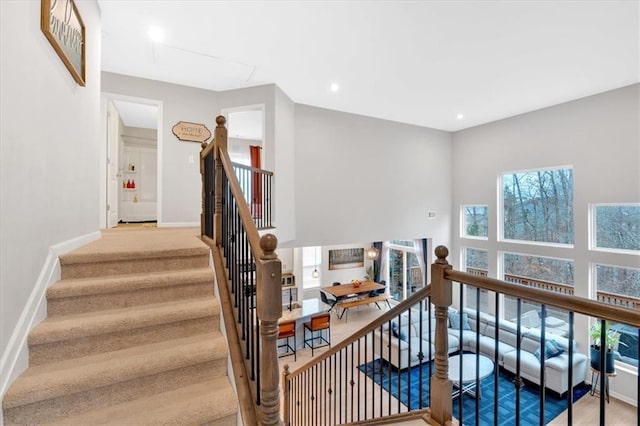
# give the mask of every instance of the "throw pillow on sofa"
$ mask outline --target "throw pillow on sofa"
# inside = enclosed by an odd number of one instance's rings
[[[401,339],[399,340],[407,341],[407,337],[405,333],[401,330],[400,329],[398,325],[394,320],[391,324],[391,328],[392,334],[395,337]]]
[[[448,315],[450,327],[455,330],[460,330],[460,312],[449,311]],[[467,313],[462,313],[462,330],[471,330],[471,327],[470,327]]]
[[[561,355],[564,351],[558,344],[556,341],[551,339],[545,341],[545,359],[548,359],[557,356]],[[541,347],[538,347],[534,353],[534,354],[538,360],[541,360]]]

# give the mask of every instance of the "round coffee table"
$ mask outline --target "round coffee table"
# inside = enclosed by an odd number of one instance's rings
[[[494,370],[494,364],[492,360],[484,355],[467,354],[457,355],[449,357],[449,377],[455,389],[452,394],[452,399],[462,394],[467,393],[475,396],[474,391],[477,387],[478,393],[478,398],[481,398],[481,387],[479,385],[481,380],[489,376]],[[479,369],[478,380],[476,383],[476,360],[478,361]],[[462,376],[460,379],[460,364],[462,358]]]

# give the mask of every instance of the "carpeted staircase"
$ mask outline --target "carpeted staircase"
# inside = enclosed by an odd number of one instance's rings
[[[198,230],[186,229],[105,230],[101,239],[60,258],[62,279],[47,290],[48,318],[33,329],[29,336],[30,367],[13,384],[3,399],[4,425],[49,423],[71,425],[108,424],[127,425],[192,424],[237,425],[237,399],[227,376],[227,346],[220,329],[218,300],[213,296],[213,272],[209,265],[209,249],[197,238]]]

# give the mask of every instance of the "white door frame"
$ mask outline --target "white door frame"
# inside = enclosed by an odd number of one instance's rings
[[[159,227],[162,226],[162,209],[163,187],[162,181],[163,171],[162,167],[163,149],[163,104],[161,100],[148,99],[107,92],[101,92],[101,126],[100,151],[99,165],[100,169],[99,222],[101,230],[107,228],[107,198],[108,172],[107,157],[108,153],[107,132],[107,105],[110,100],[118,100],[135,103],[153,105],[158,108],[157,137],[157,222]]]

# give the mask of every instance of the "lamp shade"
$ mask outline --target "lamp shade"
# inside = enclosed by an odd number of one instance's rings
[[[369,259],[373,260],[377,259],[377,258],[379,254],[379,250],[376,248],[372,246],[366,250],[366,257]]]
[[[312,277],[314,278],[318,278],[319,276],[319,272],[316,267],[312,273]]]

